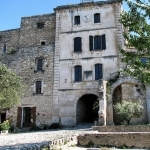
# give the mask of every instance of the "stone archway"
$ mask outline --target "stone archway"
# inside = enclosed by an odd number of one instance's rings
[[[88,123],[92,122],[93,123],[95,119],[98,120],[98,118],[99,104],[98,97],[96,95],[92,94],[85,94],[87,95],[82,95],[84,96],[80,97],[77,103],[76,110],[76,122],[77,124],[82,123]]]
[[[121,120],[120,122],[118,115],[117,116],[114,109],[114,105],[117,105],[115,104],[122,101],[123,100],[127,100],[125,101],[131,100],[133,102],[137,102],[135,101],[141,100],[141,101],[143,104],[145,110],[143,112],[143,116],[140,118],[135,118],[131,120],[131,122],[132,124],[147,123],[147,115],[146,98],[146,92],[142,85],[139,81],[134,78],[126,77],[120,77],[113,85],[112,83],[111,90],[111,100],[108,107],[109,117],[108,116],[108,121],[111,125],[113,123],[117,125],[121,124]]]

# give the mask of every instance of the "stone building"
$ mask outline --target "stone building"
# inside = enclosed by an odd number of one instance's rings
[[[15,126],[22,127],[30,127],[34,125],[50,124],[61,120],[62,124],[71,126],[79,123],[88,122],[94,122],[94,120],[98,120],[101,115],[104,119],[104,124],[118,124],[118,119],[113,109],[113,105],[117,102],[123,99],[128,100],[134,100],[141,99],[143,103],[145,110],[142,117],[139,119],[133,119],[132,123],[147,123],[149,117],[147,117],[147,109],[148,93],[145,89],[141,88],[139,82],[130,78],[120,78],[112,85],[112,89],[110,101],[106,100],[106,82],[120,69],[124,67],[120,60],[120,55],[118,51],[118,46],[123,47],[122,27],[118,20],[120,16],[121,8],[121,0],[112,0],[110,1],[88,2],[78,4],[61,6],[56,7],[53,14],[40,15],[22,18],[20,28],[6,31],[0,31],[1,61],[7,65],[12,70],[22,77],[25,86],[24,95],[19,105],[9,109],[1,111],[0,118],[1,123],[6,117],[11,118]]]

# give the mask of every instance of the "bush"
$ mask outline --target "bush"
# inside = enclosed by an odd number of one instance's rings
[[[129,101],[122,101],[121,103],[117,103],[114,107],[116,112],[119,116],[122,121],[126,121],[128,125],[130,122],[130,121],[133,117],[137,117],[137,118],[141,117],[141,116],[143,112],[144,107],[143,107],[141,102],[134,102],[136,103]]]
[[[4,122],[0,124],[0,129],[3,130],[9,130],[11,126],[10,125],[9,121],[7,120],[5,121]]]

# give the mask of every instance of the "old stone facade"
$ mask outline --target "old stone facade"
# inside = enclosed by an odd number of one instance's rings
[[[102,82],[102,79],[106,81],[110,78],[110,75],[118,71],[123,65],[120,60],[120,55],[118,51],[118,46],[123,47],[122,27],[118,20],[120,16],[121,8],[121,0],[112,0],[114,1],[96,2],[89,2],[72,5],[59,6],[54,9],[55,13],[28,17],[23,17],[21,20],[21,25],[19,29],[0,31],[0,35],[1,61],[6,64],[11,70],[15,72],[23,78],[23,83],[25,86],[24,95],[19,105],[6,111],[1,112],[0,122],[1,120],[6,117],[12,118],[14,125],[20,127],[29,127],[36,123],[36,125],[49,124],[60,121],[65,125],[73,125],[84,122],[94,122],[94,120],[98,120],[100,116],[103,117],[104,124],[111,124],[114,122],[113,109],[113,97],[111,102],[106,100],[105,91],[106,93],[106,86],[102,87],[100,92],[100,82],[106,84],[106,82]],[[137,90],[133,90],[133,92],[128,92],[129,86],[127,81],[119,81],[119,84],[114,88],[118,88],[121,84],[121,90],[126,92],[121,95],[120,99],[127,99],[131,98],[132,94],[136,96],[133,99],[141,98],[136,94]],[[142,119],[137,123],[147,123],[147,112],[146,93],[149,93],[145,91],[142,98],[146,112]]]

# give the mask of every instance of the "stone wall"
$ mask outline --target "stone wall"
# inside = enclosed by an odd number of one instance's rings
[[[98,130],[98,132],[150,132],[150,126],[148,125],[118,125],[120,126],[114,125],[116,126],[93,126],[92,129],[94,130]]]
[[[112,132],[106,133],[102,132],[104,133],[87,134],[79,135],[78,138],[78,144],[83,146],[87,146],[94,145],[96,147],[104,146],[119,147],[124,148],[122,147],[133,148],[149,148],[150,146],[150,133],[148,132],[138,132],[140,133],[134,132],[114,132],[116,133]]]

